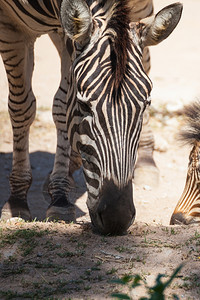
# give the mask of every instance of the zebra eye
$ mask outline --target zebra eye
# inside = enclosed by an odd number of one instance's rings
[[[85,42],[81,41],[80,42],[76,41],[74,42],[74,46],[77,53],[78,51],[79,55],[85,48],[89,42],[89,40],[91,39],[87,38],[83,41]]]
[[[145,102],[146,102],[146,105],[150,105],[151,103],[151,96],[152,95],[148,96]]]
[[[78,52],[82,50],[84,46],[80,43],[79,42],[75,42],[74,44],[76,52],[77,51]]]
[[[151,96],[148,96],[144,101],[144,106],[146,109],[146,107],[151,105]]]

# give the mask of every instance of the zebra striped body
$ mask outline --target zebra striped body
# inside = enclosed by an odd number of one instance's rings
[[[200,223],[200,103],[197,102],[185,107],[184,112],[186,116],[187,125],[185,129],[181,132],[181,139],[188,144],[192,145],[192,149],[189,156],[189,160],[187,176],[185,185],[184,190],[179,200],[171,218],[170,224],[185,224]]]
[[[26,195],[31,182],[31,172],[28,149],[28,141],[29,129],[35,115],[35,97],[32,91],[31,81],[34,62],[33,51],[35,39],[42,34],[49,34],[61,57],[61,81],[60,86],[54,98],[53,115],[58,137],[57,148],[54,166],[50,179],[49,191],[52,198],[52,202],[47,212],[47,217],[63,217],[66,221],[74,219],[74,207],[68,200],[69,180],[69,164],[70,146],[68,141],[69,137],[72,148],[80,153],[88,189],[88,206],[94,226],[102,233],[120,233],[127,229],[135,217],[135,211],[132,196],[132,180],[144,110],[149,101],[151,83],[144,70],[142,61],[144,48],[158,43],[167,37],[174,29],[180,18],[182,8],[180,4],[170,5],[153,19],[131,23],[131,20],[135,21],[152,13],[152,1],[104,0],[72,0],[43,1],[29,0],[3,0],[0,4],[0,50],[5,66],[8,78],[9,88],[9,111],[13,128],[13,166],[10,178],[11,194],[9,201],[4,205],[3,214],[6,218],[9,211],[12,216],[20,213],[23,217],[29,219],[30,215],[26,199]]]
[[[34,66],[34,45],[36,38],[43,34],[49,34],[59,53],[61,60],[61,79],[60,86],[54,98],[53,111],[53,116],[57,131],[57,147],[54,168],[50,178],[49,191],[53,202],[59,211],[58,215],[52,207],[52,205],[49,209],[48,217],[56,217],[60,214],[66,220],[74,220],[74,208],[67,199],[67,195],[69,188],[69,181],[68,176],[70,148],[67,137],[66,118],[66,94],[68,86],[67,81],[67,77],[71,64],[71,58],[65,46],[66,41],[60,20],[60,7],[61,1],[50,1],[2,0],[0,3],[0,51],[5,67],[8,79],[9,89],[8,105],[13,129],[13,161],[12,172],[10,176],[11,195],[8,202],[4,206],[2,212],[2,218],[8,218],[12,216],[20,216],[25,219],[30,219],[31,217],[29,209],[27,205],[27,192],[30,186],[32,180],[28,146],[29,129],[35,117],[36,105],[36,100],[32,90],[32,74]],[[60,207],[62,207],[62,213],[60,213]]]
[[[59,19],[59,11],[60,1],[51,0],[47,1],[19,0],[2,0],[0,6],[2,11],[7,13],[13,22],[15,22],[15,25],[25,33],[29,31],[32,36],[39,36],[43,34],[51,32],[60,28],[61,30],[61,25]]]

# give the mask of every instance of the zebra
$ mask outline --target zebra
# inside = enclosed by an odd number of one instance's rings
[[[94,229],[103,234],[120,234],[126,231],[134,220],[135,216],[132,181],[144,112],[150,103],[150,95],[152,84],[143,67],[142,57],[146,47],[157,44],[169,36],[179,22],[182,11],[182,4],[178,3],[167,6],[156,15],[137,21],[131,18],[134,14],[134,10],[141,1],[117,0],[49,0],[2,0],[0,4],[0,50],[7,74],[9,86],[9,100],[8,105],[13,131],[13,163],[10,178],[11,196],[2,209],[3,218],[21,215],[25,220],[31,218],[27,202],[27,193],[31,183],[31,169],[29,159],[28,143],[29,129],[34,119],[36,101],[32,90],[31,81],[34,64],[34,57],[33,52],[35,39],[42,34],[49,34],[61,57],[61,83],[54,98],[53,109],[53,117],[57,131],[57,146],[53,170],[50,176],[49,191],[52,200],[47,212],[47,217],[52,218],[59,216],[66,221],[75,220],[75,207],[70,202],[68,197],[70,188],[69,165],[71,148],[81,156],[88,193],[87,204]],[[138,6],[147,16],[152,14],[152,8],[151,1],[144,1],[144,7]]]
[[[195,102],[190,104],[184,108],[183,113],[186,118],[186,124],[185,128],[181,131],[180,136],[181,140],[188,144],[192,147],[189,157],[188,169],[187,174],[185,186],[182,194],[175,208],[170,221],[170,225],[179,224],[185,224],[200,223],[200,101]]]

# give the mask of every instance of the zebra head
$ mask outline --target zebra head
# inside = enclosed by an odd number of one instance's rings
[[[188,144],[192,148],[189,156],[189,160],[186,180],[184,189],[180,198],[171,217],[170,225],[174,225],[176,224],[180,225],[184,224],[187,225],[195,223],[200,223],[200,101],[196,101],[184,107],[182,113],[185,119],[185,126],[182,127],[179,134],[179,138],[184,144]]]
[[[150,96],[152,85],[150,80],[144,70],[142,63],[142,52],[145,47],[157,44],[168,36],[176,26],[181,16],[182,5],[178,3],[169,6],[153,17],[148,18],[132,24],[129,19],[129,1],[121,0],[116,1],[110,0],[87,1],[81,0],[67,0],[62,2],[61,11],[61,18],[64,29],[68,37],[74,42],[74,58],[71,71],[71,82],[68,97],[67,125],[70,142],[73,150],[79,152],[82,158],[84,174],[88,191],[88,198],[87,203],[93,225],[100,232],[106,234],[117,234],[125,232],[135,218],[135,210],[133,202],[133,196],[132,181],[139,138],[142,125],[143,113],[146,107],[150,102]]]

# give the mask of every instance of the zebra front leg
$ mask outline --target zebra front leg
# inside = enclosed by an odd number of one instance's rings
[[[10,177],[10,184],[11,194],[9,199],[2,208],[1,219],[8,219],[12,217],[20,217],[26,220],[31,220],[31,215],[27,203],[27,193],[31,184],[32,178],[29,157],[29,129],[34,119],[36,107],[34,94],[32,93],[31,82],[34,61],[33,48],[34,41],[24,41],[24,37],[21,33],[16,31],[16,28],[10,26],[9,28],[6,28],[5,35],[1,36],[0,49],[7,75],[9,86],[9,100],[8,104],[10,117],[13,131],[13,154],[12,171]]]
[[[50,37],[57,49],[61,59],[61,81],[60,86],[54,98],[53,109],[53,118],[56,126],[57,132],[57,147],[55,156],[54,167],[50,177],[49,185],[48,189],[51,197],[51,203],[47,211],[46,215],[49,220],[57,220],[61,219],[67,222],[75,221],[75,207],[69,200],[69,191],[72,184],[72,180],[69,174],[69,168],[71,148],[68,139],[67,135],[66,116],[66,97],[68,85],[67,80],[68,75],[71,64],[71,59],[69,54],[66,48],[65,42],[64,35],[55,33],[51,33]]]
[[[30,221],[31,219],[31,214],[27,202],[27,193],[32,181],[32,178],[30,166],[25,167],[25,164],[22,163],[29,160],[27,156],[28,152],[28,143],[29,131],[25,131],[19,134],[13,129],[13,165],[11,174],[9,178],[10,184],[11,194],[8,200],[5,204],[2,209],[1,220],[5,220],[9,219],[13,217],[21,217],[22,219]]]
[[[69,200],[69,196],[68,194],[72,185],[72,179],[70,179],[69,174],[70,147],[67,136],[67,131],[63,129],[58,129],[59,124],[56,121],[57,133],[57,148],[55,158],[54,167],[52,172],[50,176],[49,186],[48,187],[49,193],[51,197],[51,203],[47,210],[46,217],[50,220],[63,220],[66,222],[70,222],[75,221],[75,206]]]

